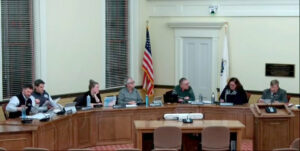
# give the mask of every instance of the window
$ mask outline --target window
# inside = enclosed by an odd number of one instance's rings
[[[23,84],[28,83],[33,83],[35,73],[34,68],[34,55],[33,22],[33,4],[32,0],[1,0],[2,42],[2,76],[3,98],[8,98],[20,92]]]
[[[128,55],[128,27],[128,0],[106,0],[106,88],[120,87],[124,85],[124,80],[128,75],[128,68],[129,64]]]

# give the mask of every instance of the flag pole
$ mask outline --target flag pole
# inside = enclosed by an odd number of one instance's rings
[[[146,20],[146,28],[149,28],[149,20]]]

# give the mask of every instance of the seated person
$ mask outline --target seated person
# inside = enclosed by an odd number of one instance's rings
[[[263,91],[263,93],[261,99],[260,98],[259,102],[272,103],[270,102],[264,102],[267,100],[271,100],[269,101],[275,102],[288,103],[287,94],[285,90],[280,88],[279,85],[279,81],[277,80],[272,80],[270,83],[270,88]]]
[[[6,107],[6,111],[9,112],[9,118],[17,118],[21,116],[22,114],[22,109],[25,108],[26,110],[26,115],[28,115],[31,113],[37,113],[38,111],[39,102],[38,101],[36,102],[34,98],[31,95],[33,91],[33,88],[31,84],[26,84],[22,87],[22,91],[21,93],[17,95],[12,97]]]
[[[34,81],[34,92],[32,94],[33,98],[38,102],[40,102],[39,105],[39,111],[46,111],[51,108],[59,108],[58,104],[57,104],[53,101],[51,97],[45,90],[45,82],[43,80],[39,79]]]
[[[126,104],[132,105],[143,102],[142,101],[142,99],[138,91],[135,87],[135,81],[131,78],[127,78],[125,81],[125,88],[122,88],[119,93],[118,100],[118,105],[128,105]]]
[[[76,106],[86,107],[87,105],[87,96],[90,96],[91,100],[91,105],[100,104],[102,104],[102,102],[99,90],[99,83],[93,80],[90,80],[89,83],[89,91],[87,92],[82,96],[76,98],[74,102],[76,102]]]
[[[185,102],[190,101],[194,101],[195,99],[194,93],[192,88],[189,84],[189,81],[185,78],[181,78],[179,81],[179,85],[178,85],[174,88],[173,93],[178,95],[178,102],[182,103]]]
[[[228,83],[225,87],[221,94],[220,99],[219,97],[220,102],[230,102],[236,104],[243,104],[248,103],[248,100],[247,95],[241,84],[237,78],[231,78],[228,82]]]

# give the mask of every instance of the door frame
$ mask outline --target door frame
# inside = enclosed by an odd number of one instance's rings
[[[212,72],[211,85],[212,90],[210,90],[216,94],[217,94],[217,84],[219,80],[218,79],[219,72],[217,71],[218,67],[218,57],[219,55],[218,50],[218,46],[219,42],[220,32],[222,28],[226,23],[224,22],[204,22],[190,23],[192,22],[185,23],[179,22],[181,23],[168,23],[169,28],[174,28],[175,32],[174,36],[175,40],[175,81],[178,81],[183,75],[183,50],[184,52],[183,42],[184,38],[211,38],[212,40],[212,64],[211,62],[212,67],[211,72]]]

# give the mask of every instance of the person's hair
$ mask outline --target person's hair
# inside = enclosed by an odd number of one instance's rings
[[[22,89],[28,89],[26,88],[33,90],[33,88],[32,84],[24,84],[22,87]]]
[[[243,88],[242,84],[240,82],[237,78],[233,77],[231,78],[230,78],[227,84],[228,88],[230,83],[230,82],[234,82],[236,85],[236,90],[242,90]]]
[[[126,77],[128,78],[124,79],[124,83],[125,87],[127,86],[128,82],[129,79],[133,79],[132,80],[134,79],[130,77]]]
[[[95,87],[95,86],[99,84],[99,83],[91,79],[89,82],[89,90],[90,90]]]
[[[279,81],[275,79],[270,82],[270,86],[278,85],[279,87]]]
[[[184,78],[186,77],[182,77],[179,81],[179,85],[184,81],[188,79]]]
[[[34,86],[39,86],[41,84],[45,84],[45,82],[43,80],[39,79],[38,79],[34,81]]]

